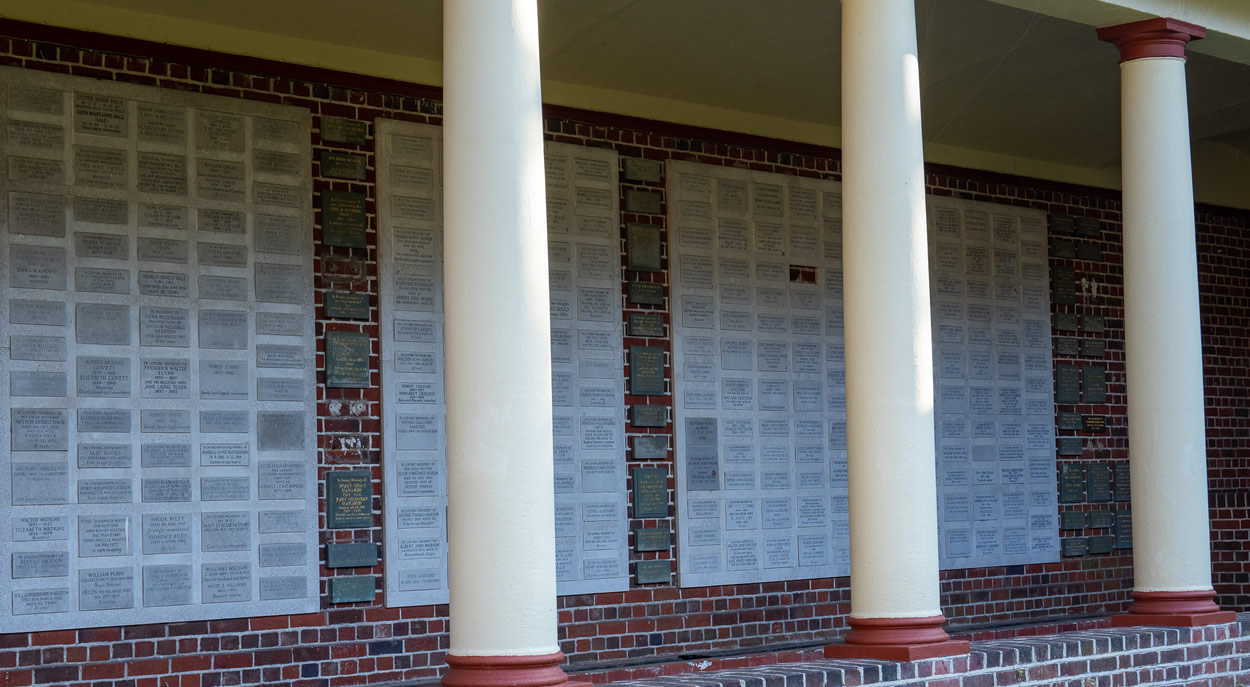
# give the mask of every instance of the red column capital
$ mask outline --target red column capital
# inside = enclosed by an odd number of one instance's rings
[[[1187,42],[1204,38],[1207,30],[1200,26],[1171,18],[1155,18],[1097,29],[1098,39],[1112,43],[1119,49],[1121,56],[1120,63],[1144,58],[1157,57],[1172,57],[1184,59]]]

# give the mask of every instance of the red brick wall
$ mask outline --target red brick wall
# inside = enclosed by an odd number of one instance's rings
[[[302,615],[0,636],[0,687],[34,684],[168,685],[197,686],[290,682],[299,685],[337,685],[435,679],[448,643],[446,605],[387,610],[381,602],[332,606],[326,587],[334,572],[322,567],[322,612]],[[561,646],[576,668],[595,669],[681,656],[817,643],[839,633],[850,607],[847,578],[683,589],[663,584],[626,592],[565,597],[559,600]],[[442,117],[436,91],[419,86],[0,21],[0,63],[287,104],[312,111],[314,148],[323,148],[318,133],[321,115],[371,120],[381,116],[438,124]],[[1244,526],[1250,517],[1242,480],[1250,480],[1245,443],[1246,302],[1247,213],[1216,211],[1202,215],[1200,251],[1208,365],[1209,419],[1217,570],[1216,581],[1223,602],[1244,609],[1248,598]],[[1078,312],[1106,316],[1109,404],[1060,409],[1106,414],[1110,428],[1080,460],[1126,460],[1118,193],[956,169],[931,168],[928,191],[1103,219],[1102,262],[1071,261],[1080,279],[1099,286],[1078,296]],[[953,625],[962,629],[1122,611],[1131,587],[1131,556],[1110,554],[1068,559],[1052,564],[952,571],[942,573],[942,602]],[[624,158],[681,159],[838,179],[840,164],[836,150],[586,112],[548,108],[547,135],[554,140],[615,149]],[[366,465],[381,480],[379,388],[376,373],[372,389],[328,389],[319,384],[319,472]],[[362,260],[366,273],[358,288],[370,292],[374,315],[368,324],[328,321],[318,309],[318,348],[326,330],[365,331],[376,339],[377,251],[321,247],[317,230],[318,292],[344,256]],[[369,146],[369,179],[362,183],[325,180],[313,162],[315,190],[352,190],[374,196],[373,155]],[[381,515],[370,530],[324,532],[322,539],[382,542]],[[623,221],[664,225],[664,215],[623,215]],[[669,339],[626,339],[625,345],[659,345],[670,351]],[[629,529],[675,524],[670,520],[631,520]],[[626,279],[666,280],[666,273],[626,273]],[[668,397],[627,398],[626,403],[671,404]],[[650,430],[628,427],[628,433],[671,433],[672,426]],[[633,461],[629,465],[671,466],[671,460]],[[674,558],[671,551],[632,555],[637,558]],[[667,308],[626,305],[627,312]],[[372,571],[381,586],[381,566]]]

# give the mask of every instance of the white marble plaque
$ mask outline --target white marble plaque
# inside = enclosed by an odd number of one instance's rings
[[[315,611],[316,492],[313,423],[303,420],[316,414],[313,371],[302,365],[258,374],[258,345],[313,351],[311,167],[292,163],[311,158],[309,113],[296,108],[4,67],[0,76],[10,107],[0,114],[8,145],[0,153],[0,195],[7,203],[0,240],[0,286],[8,305],[0,309],[0,394],[9,407],[0,429],[0,558],[10,562],[0,575],[0,633],[190,621]],[[280,510],[284,515],[269,530],[306,554],[261,549],[257,513]]]
[[[556,424],[557,593],[568,594],[628,589],[623,360],[618,196],[615,152],[548,143],[546,161],[548,204],[551,268],[552,351]],[[379,261],[383,285],[381,341],[387,500],[398,505],[386,517],[387,606],[446,603],[445,450],[442,325],[442,269],[441,144],[440,128],[383,120],[378,121],[378,157]],[[609,508],[617,517],[584,520],[577,515],[586,503]]]

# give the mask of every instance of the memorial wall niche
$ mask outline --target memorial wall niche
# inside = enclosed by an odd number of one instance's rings
[[[4,68],[1,125],[7,134],[3,154],[3,294],[0,300],[4,412],[0,488],[1,632],[166,622],[309,612],[318,609],[311,232],[309,114],[295,108]],[[283,364],[270,364],[262,349],[277,353]]]
[[[1055,444],[1046,215],[1040,211],[932,196],[928,204],[935,399],[935,430],[939,503],[940,565],[947,569],[1059,561]]]
[[[676,431],[680,582],[684,587],[835,576],[849,574],[846,438],[841,249],[841,186],[836,182],[670,160],[667,179],[674,320],[674,406]]]
[[[546,156],[551,297],[557,593],[566,594],[621,590],[628,588],[624,458],[624,406],[617,158],[614,152],[548,143]],[[386,515],[387,605],[392,607],[446,602],[446,495],[441,176],[441,128],[379,119],[378,189],[381,295],[386,495],[389,506]]]

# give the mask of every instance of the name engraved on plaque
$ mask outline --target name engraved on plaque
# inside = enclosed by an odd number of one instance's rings
[[[666,584],[670,582],[672,571],[672,560],[650,560],[648,561],[636,561],[635,566],[635,583],[640,584]]]
[[[325,177],[365,181],[366,163],[366,156],[343,151],[329,150],[320,150],[320,158],[321,174]]]
[[[358,567],[372,567],[378,563],[378,548],[377,544],[366,542],[362,543],[333,543],[327,544],[327,568]]]
[[[1085,478],[1081,466],[1073,464],[1064,464],[1060,470],[1060,484],[1059,503],[1081,503],[1084,499]]]
[[[664,305],[664,288],[662,284],[649,282],[640,282],[634,281],[628,283],[627,298],[628,302],[632,304],[647,305]]]
[[[627,330],[628,336],[660,338],[664,336],[664,315],[657,313],[629,313]]]
[[[1096,462],[1086,465],[1086,482],[1087,500],[1092,503],[1109,502],[1111,497],[1110,479],[1111,475],[1108,463]]]
[[[324,301],[325,317],[333,319],[350,319],[367,320],[370,316],[370,299],[369,294],[360,292],[333,290],[324,292]]]
[[[323,244],[329,246],[356,248],[365,248],[367,243],[366,235],[368,224],[365,194],[335,191],[321,191]]]
[[[667,485],[668,473],[666,468],[633,468],[632,473],[632,501],[634,518],[664,518],[668,516],[668,490]]]
[[[1092,365],[1082,368],[1084,392],[1084,403],[1105,403],[1107,399],[1106,368],[1100,365]]]
[[[638,530],[635,534],[635,550],[640,551],[665,551],[669,549],[671,544],[671,531],[666,527],[660,528],[646,528]]]
[[[627,254],[627,268],[633,270],[653,272],[662,270],[662,259],[661,231],[659,226],[632,223],[627,226],[626,250]]]
[[[368,145],[368,124],[361,121],[337,117],[321,117],[321,139],[326,142],[343,143],[353,145]]]
[[[372,507],[372,484],[370,472],[366,470],[354,470],[350,471],[333,471],[326,474],[326,526],[330,529],[371,528],[373,522]]]
[[[326,386],[333,388],[369,388],[371,383],[370,374],[370,339],[368,334],[353,332],[327,332],[325,338],[325,352]]]
[[[1080,368],[1072,365],[1056,365],[1056,392],[1055,397],[1056,403],[1072,404],[1080,403]]]
[[[661,395],[665,392],[664,377],[664,349],[659,347],[632,346],[629,350],[630,378],[630,393],[637,395]]]
[[[348,576],[331,578],[331,589],[332,603],[345,603],[370,602],[374,600],[376,593],[374,576],[361,576]]]

